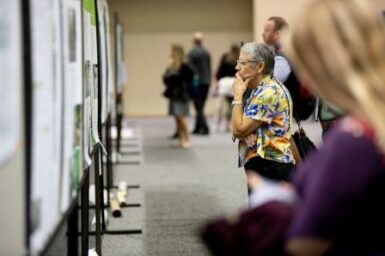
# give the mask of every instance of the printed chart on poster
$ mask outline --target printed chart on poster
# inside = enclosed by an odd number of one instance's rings
[[[20,0],[12,1],[0,1],[0,88],[0,139],[1,143],[0,150],[0,166],[4,164],[17,150],[21,134],[22,119],[21,115],[22,99],[21,90],[23,81],[21,36],[22,34],[21,27]]]
[[[69,206],[71,200],[77,193],[79,183],[82,177],[82,154],[81,150],[82,140],[82,132],[81,128],[82,122],[82,66],[81,23],[81,4],[80,0],[63,0],[61,12],[63,32],[63,72],[64,89],[63,110],[63,158],[61,198],[61,211],[65,212]]]
[[[31,35],[32,95],[32,121],[31,170],[31,185],[30,220],[31,227],[30,244],[32,253],[38,252],[42,249],[54,230],[59,221],[60,217],[59,201],[60,195],[60,179],[62,139],[61,133],[62,123],[62,72],[61,59],[60,0],[30,0],[30,13],[31,17],[30,24]]]

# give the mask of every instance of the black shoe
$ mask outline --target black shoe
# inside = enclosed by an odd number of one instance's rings
[[[199,130],[198,130],[196,134],[201,135],[209,135],[209,130],[207,129],[201,129]]]

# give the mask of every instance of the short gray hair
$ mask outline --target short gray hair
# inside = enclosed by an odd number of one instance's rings
[[[253,42],[247,42],[249,43],[245,43],[241,48],[240,51],[245,53],[249,55],[251,59],[259,62],[263,62],[265,63],[264,74],[273,75],[274,69],[275,59],[275,51],[273,47],[266,45],[268,44]]]

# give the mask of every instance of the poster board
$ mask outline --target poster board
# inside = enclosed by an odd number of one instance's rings
[[[106,47],[107,69],[107,99],[106,104],[107,110],[106,110],[108,114],[111,113],[114,104],[114,78],[113,74],[114,74],[112,62],[111,40],[111,25],[110,21],[109,8],[107,3],[105,0],[105,3],[103,12],[103,20],[106,31]]]
[[[63,28],[63,76],[64,80],[63,121],[63,161],[61,191],[61,211],[65,212],[68,208],[72,198],[76,195],[80,181],[82,177],[82,152],[81,148],[82,144],[82,77],[82,35],[81,4],[81,0],[63,0],[62,5],[61,13]]]
[[[124,28],[122,23],[116,18],[115,30],[116,38],[115,36],[115,41],[116,61],[115,66],[117,74],[116,77],[116,82],[117,86],[116,89],[117,93],[123,93],[123,88],[127,81],[127,76],[126,69],[124,61]]]
[[[83,130],[83,159],[86,168],[91,165],[91,155],[93,148],[99,143],[98,126],[98,70],[97,46],[96,29],[96,17],[95,0],[83,0],[83,73]]]
[[[31,185],[30,220],[31,228],[30,241],[30,249],[33,254],[42,250],[54,230],[60,219],[59,201],[60,195],[60,181],[62,149],[62,72],[61,60],[62,58],[61,43],[60,0],[30,0],[31,57],[32,95],[32,123],[31,146]]]
[[[100,98],[101,102],[101,121],[103,124],[106,120],[107,114],[107,87],[108,71],[107,62],[106,39],[106,31],[104,15],[104,11],[105,1],[101,0],[97,0],[97,10],[98,22],[97,26],[98,34],[98,51],[99,61],[100,79],[99,84],[101,92]]]

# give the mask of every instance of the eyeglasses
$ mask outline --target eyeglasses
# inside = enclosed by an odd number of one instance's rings
[[[245,61],[237,60],[237,65],[239,65],[243,66],[247,64],[248,63],[258,63],[258,61],[252,60]]]

